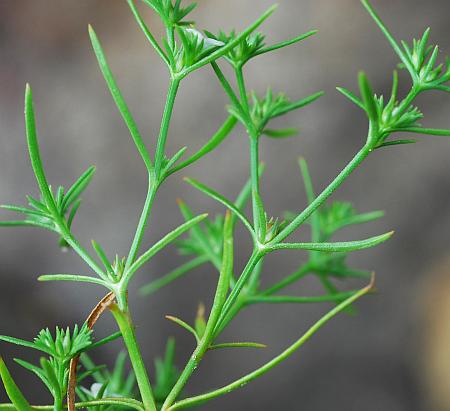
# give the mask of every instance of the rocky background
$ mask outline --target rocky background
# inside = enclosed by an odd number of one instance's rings
[[[443,308],[450,294],[449,265],[441,262],[450,251],[450,140],[422,137],[419,144],[377,151],[345,184],[333,198],[352,201],[360,211],[387,210],[384,220],[354,230],[347,235],[357,238],[395,229],[396,235],[388,244],[352,256],[355,266],[376,270],[378,294],[358,304],[358,316],[343,315],[328,325],[285,364],[241,390],[198,409],[213,410],[298,410],[387,411],[450,410],[450,405],[442,397],[450,363],[443,339],[446,333],[432,332],[450,321]],[[78,216],[75,231],[85,244],[94,236],[110,253],[126,254],[145,195],[145,171],[103,81],[88,40],[87,23],[94,24],[119,83],[145,137],[155,142],[168,80],[164,67],[139,31],[124,0],[0,0],[0,202],[21,205],[26,194],[38,193],[26,152],[23,122],[23,94],[26,81],[33,85],[44,162],[51,182],[67,186],[91,164],[97,164],[97,173]],[[378,92],[388,92],[397,58],[358,0],[280,0],[278,12],[263,26],[269,42],[281,41],[316,27],[321,33],[304,43],[254,61],[247,69],[250,87],[262,92],[268,84],[296,99],[322,89],[327,95],[298,114],[287,117],[285,125],[301,127],[300,138],[262,144],[262,159],[267,163],[262,192],[273,215],[305,206],[305,198],[295,159],[301,155],[309,161],[316,187],[324,187],[363,144],[367,123],[362,113],[334,90],[338,84],[355,90],[358,70],[365,69]],[[42,327],[80,323],[104,292],[96,287],[37,283],[36,275],[55,272],[84,273],[85,267],[74,254],[58,252],[56,236],[31,229],[2,229],[0,233],[0,333],[31,340]],[[327,306],[311,306],[257,306],[244,312],[226,332],[229,339],[259,340],[270,345],[264,352],[224,352],[210,354],[187,389],[196,394],[242,375],[284,348],[327,310]],[[216,275],[203,268],[149,299],[133,297],[133,307],[146,361],[150,368],[154,357],[163,353],[167,336],[176,335],[178,343],[177,360],[181,367],[192,349],[192,339],[163,318],[166,313],[192,319],[199,301],[210,302]],[[226,99],[209,69],[203,69],[182,85],[170,134],[169,153],[185,145],[192,151],[206,141],[223,120]],[[409,40],[431,25],[433,39],[450,55],[449,1],[445,0],[373,0],[375,6],[398,38]],[[246,180],[248,163],[245,139],[240,128],[213,154],[184,171],[232,197]],[[169,180],[160,193],[145,243],[149,245],[181,221],[175,199],[181,197],[199,211],[219,212],[223,209],[186,186],[179,174]],[[201,28],[243,28],[271,4],[271,0],[201,0],[195,15]],[[419,98],[427,126],[450,128],[450,96],[435,94]],[[14,356],[29,359],[31,354],[1,343],[0,350],[32,401],[39,403],[48,400],[33,376],[11,364]],[[268,260],[263,277],[268,285],[297,267],[302,254],[288,253]],[[173,250],[157,256],[138,277],[133,289],[173,268],[178,258]],[[238,265],[244,264],[248,251],[247,236],[237,239]],[[121,346],[119,342],[98,353],[98,361],[109,362]],[[313,281],[291,290],[305,296],[320,289]],[[156,32],[162,28],[151,13],[145,10],[145,16]],[[114,323],[105,316],[97,330],[104,334]],[[442,356],[428,361],[436,346],[443,347]],[[0,400],[7,399],[0,389]]]

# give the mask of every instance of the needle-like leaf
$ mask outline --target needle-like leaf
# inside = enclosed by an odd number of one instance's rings
[[[236,206],[229,200],[220,194],[201,183],[193,179],[189,178],[185,178],[185,181],[192,185],[194,187],[201,191],[205,194],[214,199],[222,204],[235,214],[249,231],[254,238],[255,236],[254,230],[251,224],[248,220]]]
[[[96,34],[92,27],[89,25],[89,33],[94,51],[97,57],[98,63],[109,89],[114,100],[128,128],[136,146],[149,172],[153,170],[153,167],[148,150],[145,145],[142,138],[135,121],[132,116],[130,111],[118,87],[111,70],[108,64],[103,50]]]
[[[0,376],[3,382],[6,391],[10,399],[14,406],[17,411],[33,411],[31,406],[26,399],[19,388],[16,384],[11,375],[2,358],[0,356]]]
[[[393,235],[393,231],[385,234],[364,240],[358,241],[339,242],[333,243],[282,243],[270,246],[269,251],[284,250],[294,249],[307,250],[326,252],[346,252],[362,250],[376,246],[388,240]]]

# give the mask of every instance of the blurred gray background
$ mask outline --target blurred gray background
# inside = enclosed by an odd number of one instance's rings
[[[450,289],[450,264],[444,263],[450,253],[450,140],[423,136],[418,144],[377,151],[343,186],[333,198],[353,201],[359,211],[386,210],[387,216],[382,221],[350,231],[347,238],[361,238],[394,229],[397,233],[388,244],[352,256],[353,265],[377,271],[377,294],[359,303],[358,316],[343,315],[331,322],[289,360],[268,375],[238,391],[199,408],[207,410],[305,410],[380,411],[450,410],[444,394],[450,383],[450,347],[441,328],[450,321],[450,310],[445,311]],[[98,69],[87,35],[87,23],[95,25],[117,79],[147,141],[155,141],[168,80],[165,69],[138,29],[124,0],[0,0],[0,202],[23,205],[26,194],[38,194],[27,155],[23,122],[23,94],[26,81],[33,85],[42,152],[49,178],[53,185],[68,185],[91,164],[97,165],[97,175],[86,193],[74,230],[86,246],[93,237],[105,246],[108,253],[126,254],[145,197],[146,174]],[[367,125],[363,114],[335,90],[337,84],[355,90],[358,70],[365,69],[378,93],[388,92],[397,58],[358,0],[279,0],[279,10],[263,27],[269,43],[284,40],[316,27],[321,33],[308,41],[254,61],[247,68],[249,86],[262,92],[268,84],[276,91],[286,90],[295,99],[323,89],[327,95],[310,107],[282,121],[288,126],[300,126],[300,137],[282,141],[262,140],[262,158],[268,165],[262,184],[266,204],[274,216],[286,210],[300,210],[306,203],[296,161],[301,154],[309,161],[316,188],[324,188],[363,143]],[[37,283],[37,275],[56,272],[85,273],[85,267],[73,253],[60,253],[54,234],[26,228],[0,230],[0,333],[30,339],[44,326],[80,324],[104,292],[91,286]],[[328,306],[256,306],[244,312],[225,333],[229,340],[257,340],[270,345],[265,351],[215,352],[207,357],[188,387],[188,393],[198,393],[227,382],[269,359],[305,331]],[[150,244],[181,222],[175,199],[180,196],[198,212],[219,212],[223,209],[182,183],[182,175],[193,176],[233,198],[248,176],[247,142],[240,128],[216,152],[169,180],[161,190],[144,244]],[[187,320],[194,318],[198,301],[210,302],[216,277],[209,268],[200,269],[149,299],[133,297],[133,308],[146,362],[152,370],[153,356],[162,354],[169,334],[178,337],[177,363],[181,367],[193,348],[191,338],[163,318],[165,314],[178,315]],[[186,145],[190,153],[203,144],[225,118],[224,106],[227,101],[208,67],[182,83],[168,145],[169,154]],[[409,40],[432,25],[432,40],[450,55],[449,0],[372,0],[397,37]],[[271,4],[271,0],[201,0],[195,14],[199,27],[211,30],[243,28]],[[48,399],[33,376],[11,364],[14,356],[29,359],[34,355],[1,343],[0,351],[32,401],[40,404]],[[424,125],[450,128],[450,97],[434,93],[418,99],[426,116]],[[264,284],[271,284],[297,267],[304,255],[293,252],[268,258],[263,277]],[[181,260],[173,249],[159,255],[140,273],[132,289],[167,272]],[[248,239],[244,234],[237,240],[238,266],[244,264],[248,251]],[[109,362],[120,346],[119,342],[98,353],[97,361]],[[321,290],[315,281],[291,289],[301,296]],[[150,11],[142,9],[147,20],[159,35],[161,27]],[[107,315],[98,326],[99,333],[106,333],[114,324]],[[7,399],[0,389],[0,401]]]

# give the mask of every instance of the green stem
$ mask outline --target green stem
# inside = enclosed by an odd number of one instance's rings
[[[367,143],[355,156],[339,174],[315,199],[312,203],[307,206],[305,210],[298,215],[294,220],[271,241],[267,245],[272,245],[280,243],[308,219],[314,211],[324,203],[334,192],[349,176],[366,158],[373,149]]]
[[[155,174],[153,175],[149,175],[149,182],[147,195],[135,235],[127,259],[125,269],[126,270],[134,263],[141,243],[156,194],[161,180],[164,176],[162,174],[162,167],[165,156],[165,148],[176,97],[180,82],[181,81],[172,79],[170,83],[166,103],[163,114],[155,156],[154,166]]]
[[[240,96],[242,106],[246,113],[249,114],[249,106],[248,97],[245,84],[243,73],[243,69],[241,65],[240,65],[235,68],[236,77],[238,85]]]
[[[248,383],[260,377],[288,358],[307,341],[322,327],[330,320],[354,302],[370,291],[372,287],[372,284],[353,295],[330,311],[326,314],[318,321],[300,338],[280,354],[261,367],[239,379],[225,386],[207,393],[185,399],[178,402],[171,406],[167,411],[173,411],[193,407],[242,387]]]
[[[248,296],[245,294],[241,293],[232,307],[227,313],[221,321],[216,328],[214,332],[214,338],[218,337],[228,325],[239,313],[246,305]]]
[[[111,311],[117,323],[122,334],[123,339],[128,352],[129,356],[136,378],[145,411],[157,411],[155,402],[147,371],[145,367],[135,333],[129,310],[127,307],[123,312],[117,305],[111,306]]]
[[[166,103],[164,110],[161,126],[160,133],[158,139],[154,162],[156,175],[158,182],[162,177],[162,168],[165,155],[165,149],[170,123],[172,117],[174,105],[176,97],[179,87],[180,83],[180,79],[171,79],[168,92]]]
[[[59,229],[62,236],[77,254],[87,263],[89,267],[105,281],[109,284],[110,280],[104,271],[81,245],[71,233],[67,226],[67,224],[61,219],[59,215],[54,215],[54,218],[57,223]]]
[[[244,286],[258,263],[263,257],[264,254],[258,250],[254,250],[241,275],[232,290],[225,302],[223,306],[222,311],[216,325],[214,332],[214,336],[217,337],[219,333],[217,331],[223,329],[222,324],[238,298]]]
[[[224,225],[224,235],[223,258],[220,274],[211,311],[206,325],[204,333],[197,346],[176,383],[164,402],[162,410],[166,410],[175,402],[192,374],[213,342],[215,337],[214,332],[225,302],[227,293],[229,288],[230,279],[233,268],[234,253],[233,252],[233,225],[231,215],[228,211],[226,215]]]
[[[158,183],[157,185],[151,175],[149,175],[148,189],[146,198],[136,231],[129,253],[127,259],[125,267],[125,272],[133,264],[136,259],[137,255],[148,221],[151,210],[158,188]]]
[[[400,104],[397,110],[399,116],[405,112],[410,106],[415,99],[421,92],[422,90],[420,86],[414,85],[408,94],[405,98]]]
[[[260,227],[264,222],[260,221],[259,204],[258,198],[260,199],[259,169],[259,138],[250,136],[250,166],[251,172],[252,194],[252,199],[253,219],[255,231],[259,237],[261,232],[265,231],[265,227]],[[259,238],[260,241],[264,241],[264,239]]]

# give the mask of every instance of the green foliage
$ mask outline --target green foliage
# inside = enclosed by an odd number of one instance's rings
[[[175,364],[175,350],[176,346],[174,338],[169,338],[167,342],[165,354],[163,358],[155,358],[155,375],[154,394],[157,403],[160,407],[178,380],[180,373]]]
[[[49,329],[41,330],[36,338],[31,342],[4,336],[0,336],[0,340],[34,349],[48,355],[50,357],[40,357],[40,367],[25,361],[16,358],[17,363],[37,376],[47,388],[53,396],[55,410],[61,410],[64,397],[67,393],[69,377],[69,366],[70,360],[83,351],[89,348],[92,344],[92,332],[85,323],[80,329],[76,324],[72,332],[67,328],[66,330],[56,327],[55,336],[52,335]]]
[[[54,192],[49,188],[49,192],[51,195],[50,205],[47,201],[41,194],[39,200],[27,195],[29,208],[20,206],[8,205],[0,205],[0,208],[10,211],[13,211],[24,215],[24,219],[16,221],[4,221],[0,222],[0,226],[31,226],[44,228],[55,232],[62,235],[58,222],[54,216],[54,210],[56,212],[59,219],[66,222],[68,229],[71,228],[73,221],[81,203],[80,197],[90,183],[95,172],[95,167],[91,167],[67,190],[61,186]],[[69,246],[63,237],[61,237],[60,246]],[[53,204],[55,209],[52,209]]]
[[[180,0],[143,0],[159,17],[164,27],[164,37],[160,40],[156,39],[139,12],[139,6],[132,0],[127,1],[133,16],[148,41],[169,69],[169,85],[160,127],[156,142],[144,139],[121,92],[96,33],[90,26],[89,34],[96,59],[107,86],[143,162],[148,176],[147,195],[127,254],[114,253],[112,260],[99,243],[92,240],[92,250],[86,249],[73,234],[72,225],[83,195],[96,170],[92,166],[67,190],[63,187],[53,190],[47,178],[40,153],[32,91],[27,84],[25,95],[25,127],[30,160],[39,191],[38,197],[28,197],[28,207],[5,205],[0,208],[22,214],[24,219],[0,222],[0,226],[27,226],[40,227],[57,233],[63,246],[68,247],[84,261],[93,273],[87,275],[69,274],[41,275],[40,281],[67,281],[100,285],[110,292],[92,312],[90,327],[108,307],[117,323],[119,331],[97,342],[92,342],[92,332],[87,325],[65,330],[57,328],[54,337],[47,328],[32,342],[0,335],[0,340],[44,353],[38,365],[16,359],[19,364],[38,376],[54,397],[54,405],[41,407],[58,411],[65,409],[64,396],[70,391],[67,409],[81,408],[93,411],[129,410],[148,411],[172,411],[193,407],[241,387],[264,374],[289,357],[337,314],[351,310],[354,303],[373,289],[373,282],[360,289],[349,289],[348,279],[368,279],[370,271],[355,269],[348,262],[349,253],[380,245],[391,237],[392,232],[356,240],[336,241],[335,237],[342,229],[377,220],[383,216],[383,212],[358,213],[352,203],[332,201],[330,197],[365,159],[378,148],[412,143],[413,139],[391,138],[399,133],[419,133],[427,135],[450,136],[450,130],[423,127],[420,122],[424,116],[414,101],[423,92],[433,90],[450,92],[450,59],[438,64],[439,47],[429,45],[430,29],[410,44],[396,40],[367,0],[361,1],[400,59],[400,69],[406,69],[412,82],[410,91],[403,97],[399,95],[399,74],[394,70],[391,93],[387,98],[376,93],[363,71],[358,78],[359,96],[344,88],[337,89],[368,116],[368,130],[366,142],[339,174],[320,192],[316,193],[307,163],[302,158],[299,163],[308,202],[303,210],[276,217],[266,208],[261,188],[264,168],[259,158],[261,136],[277,139],[298,135],[297,128],[270,129],[271,120],[292,113],[316,101],[323,93],[317,92],[303,99],[291,101],[284,93],[274,94],[269,87],[264,95],[248,89],[244,69],[247,63],[256,57],[301,42],[317,32],[311,31],[280,43],[266,46],[266,36],[257,30],[275,10],[275,6],[269,9],[243,31],[220,32],[216,35],[197,28],[191,18],[195,3],[185,4]],[[169,338],[164,358],[156,359],[154,377],[150,377],[144,362],[129,306],[130,283],[138,272],[161,251],[173,243],[188,260],[165,275],[158,276],[140,290],[142,294],[150,295],[199,267],[208,263],[218,279],[211,308],[200,304],[192,324],[172,315],[167,318],[193,335],[195,349],[180,372],[175,362],[175,341]],[[191,376],[209,350],[262,348],[266,345],[253,342],[220,342],[223,330],[247,306],[257,304],[306,304],[327,303],[333,307],[298,340],[261,367],[223,387],[195,396],[179,400]],[[234,200],[192,178],[186,178],[187,183],[223,206],[226,211],[210,218],[205,214],[196,215],[188,205],[179,200],[183,223],[141,252],[158,190],[169,176],[200,160],[228,138],[238,123],[242,125],[249,143],[249,180]],[[228,117],[202,147],[186,158],[190,145],[178,147],[172,156],[166,151],[174,109],[180,85],[190,74],[209,64],[229,101]],[[261,288],[265,256],[281,250],[299,251],[299,268],[266,289]],[[133,370],[126,372],[126,352],[120,353],[111,372],[104,366],[96,366],[84,352],[111,342],[121,336]],[[0,405],[0,410],[28,411],[32,409],[0,358],[0,375],[12,404]],[[235,265],[235,227],[241,223],[250,235],[252,251],[243,269]],[[307,275],[314,275],[322,285],[325,292],[312,296],[279,294],[289,286],[298,283]],[[288,238],[307,223],[311,229],[310,242],[288,242]],[[221,58],[231,65],[231,76],[222,72]],[[82,402],[71,404],[72,387]],[[83,367],[74,368],[79,353]]]
[[[126,362],[126,353],[122,350],[118,355],[113,369],[110,371],[104,366],[96,366],[86,354],[81,355],[81,361],[86,371],[78,377],[78,382],[83,383],[85,379],[92,378],[93,382],[88,389],[83,386],[77,386],[76,392],[81,401],[88,402],[94,400],[98,400],[110,397],[123,398],[135,398],[137,393],[136,378],[132,370],[127,373],[125,368]],[[125,411],[132,408],[124,406],[111,405],[105,406],[88,407],[88,411],[111,411],[116,410]]]

